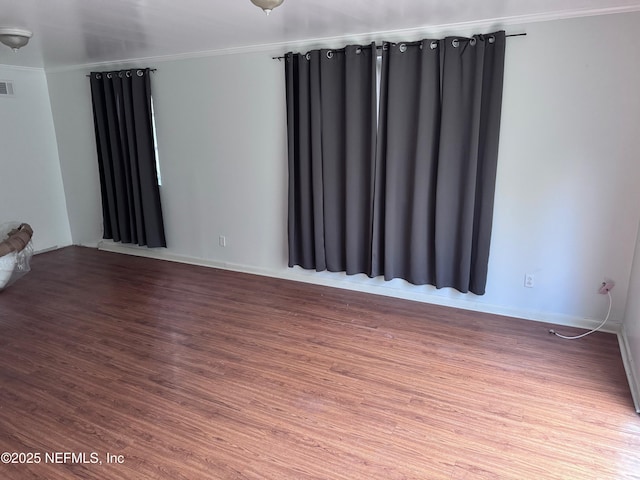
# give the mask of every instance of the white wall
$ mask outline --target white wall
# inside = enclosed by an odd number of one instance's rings
[[[630,283],[621,341],[621,348],[630,385],[634,398],[636,409],[640,414],[640,227],[639,227]]]
[[[81,71],[73,70],[63,74],[47,75],[50,101],[58,142],[58,152],[67,203],[67,209],[73,243],[78,244],[97,242],[102,236],[102,214],[99,178],[89,80]]]
[[[71,244],[71,239],[55,134],[45,75],[43,70],[15,68],[0,66],[0,79],[13,81],[15,97],[0,97],[0,224],[13,221],[29,223],[34,230],[33,245],[36,251]]]
[[[619,321],[623,316],[638,219],[640,164],[638,157],[640,150],[640,96],[637,89],[640,79],[640,63],[632,59],[640,46],[637,32],[640,27],[640,15],[636,13],[533,24],[523,28],[529,36],[510,40],[508,44],[497,192],[490,272],[488,301],[499,305],[514,304],[526,310],[560,313],[576,317],[600,318],[606,311],[606,298],[593,293],[605,276],[615,279],[613,319]],[[524,271],[535,273],[537,285],[534,289],[521,288]]]
[[[606,312],[606,298],[595,293],[604,276],[615,279],[613,324],[622,320],[639,218],[640,140],[636,127],[640,124],[640,63],[635,60],[640,46],[640,14],[625,14],[520,25],[509,30],[527,32],[528,36],[508,39],[501,137],[493,236],[486,296],[479,297],[425,286],[415,287],[398,280],[392,282],[326,273],[319,274],[286,268],[286,127],[283,65],[264,52],[153,62],[158,69],[152,78],[163,183],[162,198],[169,246],[166,256],[204,263],[462,307],[572,325],[594,326]],[[98,181],[88,86],[84,70],[47,72],[74,243],[94,244],[101,238]],[[536,274],[536,288],[523,287],[524,273]],[[218,235],[227,235],[228,247],[218,246]]]
[[[265,53],[177,61],[162,63],[152,77],[152,85],[162,180],[161,196],[169,251],[181,255],[271,269],[282,268],[286,252],[283,221],[286,208],[286,133],[283,129],[285,110],[282,94],[284,76],[281,65]],[[102,236],[102,217],[95,141],[88,79],[84,76],[91,69],[48,72],[49,90],[55,123],[74,244],[95,244]],[[222,250],[218,244],[219,234],[227,237],[228,246]]]

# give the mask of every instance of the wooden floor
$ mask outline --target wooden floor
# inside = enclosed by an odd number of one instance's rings
[[[28,453],[8,457],[19,462],[40,457],[40,463],[0,465],[0,479],[342,479],[346,480],[449,479],[640,479],[640,417],[634,411],[615,335],[599,333],[579,341],[564,341],[547,334],[548,325],[261,277],[71,247],[33,257],[32,272],[0,294],[0,452]]]

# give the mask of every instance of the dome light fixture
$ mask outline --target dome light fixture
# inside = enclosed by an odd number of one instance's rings
[[[15,52],[20,48],[26,45],[29,41],[33,34],[31,31],[24,29],[20,28],[4,27],[0,27],[0,42],[9,47]]]
[[[281,5],[284,0],[251,0],[252,3],[262,9],[263,9],[267,16],[269,15],[273,9]]]

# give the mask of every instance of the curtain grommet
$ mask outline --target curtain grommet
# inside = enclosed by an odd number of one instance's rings
[[[309,61],[311,57],[311,55],[308,51],[304,57],[305,59]]]
[[[131,78],[131,71],[129,70],[128,69],[125,73],[125,75],[127,78]]]
[[[360,55],[362,53],[362,49],[361,47],[357,47],[355,51],[356,55]]]
[[[98,72],[95,76],[96,79],[100,79],[102,78],[102,74],[99,73]]]
[[[333,58],[334,54],[333,55],[333,51],[329,50],[330,51],[327,51],[326,55],[328,59],[329,59]]]
[[[438,46],[438,42],[436,41],[432,41],[430,44],[430,49],[433,50],[437,48]]]
[[[453,39],[452,44],[452,45],[454,48],[458,48],[459,46],[459,39],[455,38],[457,39]]]
[[[107,73],[106,78],[108,79],[112,79],[112,73],[108,72],[110,73]]]
[[[123,72],[119,72],[118,75],[119,78],[123,78]]]
[[[144,71],[142,70],[137,70],[137,72],[136,72],[138,77],[142,77],[144,75]]]
[[[495,38],[492,34],[489,38],[488,42],[491,44],[493,44],[495,42]]]
[[[472,37],[469,42],[471,46],[475,46],[477,42],[476,38],[474,37]]]
[[[398,48],[401,53],[402,53],[406,52],[407,48],[406,44],[402,43],[401,43]]]

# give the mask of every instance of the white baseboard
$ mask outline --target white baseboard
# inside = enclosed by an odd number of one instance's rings
[[[638,365],[631,356],[631,351],[624,326],[623,324],[618,335],[619,344],[624,365],[635,407],[636,412],[640,413],[640,383],[639,379],[640,373],[636,371],[636,366]]]
[[[44,253],[57,250],[61,248],[57,245],[52,246],[35,251],[34,250],[34,255],[38,255]]]
[[[577,317],[547,312],[529,311],[474,301],[473,296],[467,297],[460,293],[461,298],[450,298],[442,296],[392,287],[382,279],[370,279],[365,276],[348,276],[344,274],[325,272],[319,273],[298,268],[284,268],[280,270],[265,269],[174,254],[162,249],[151,249],[144,247],[124,245],[107,240],[85,245],[107,251],[195,265],[222,269],[314,284],[356,291],[444,306],[553,324],[586,329],[592,329],[598,326],[602,320]],[[610,320],[601,331],[618,334],[621,324]]]

